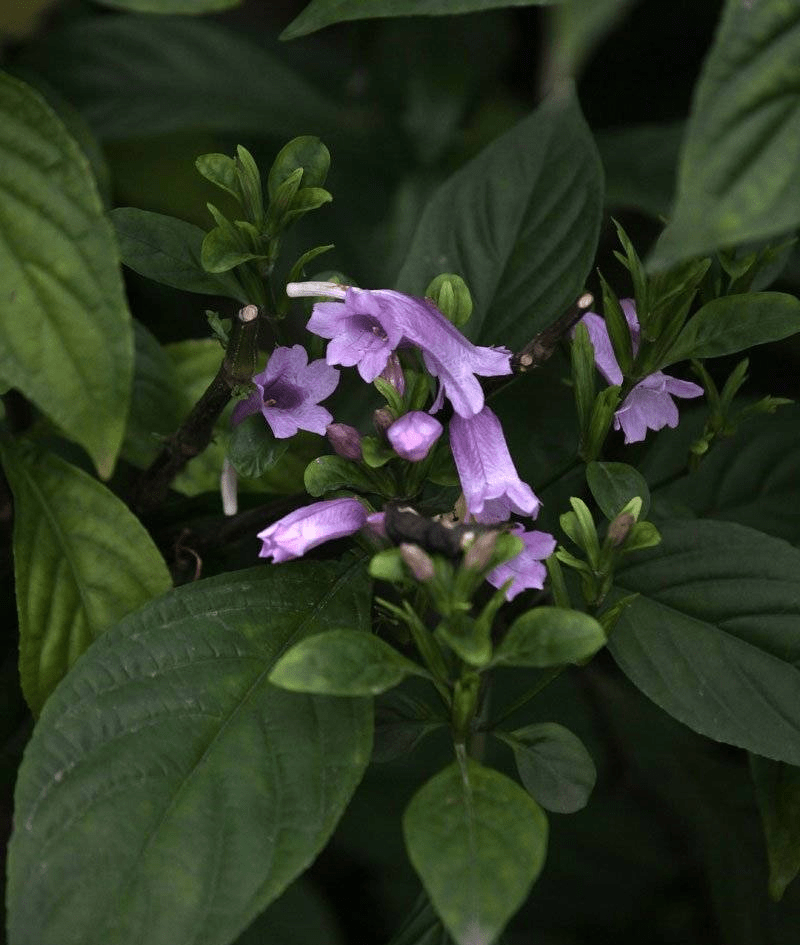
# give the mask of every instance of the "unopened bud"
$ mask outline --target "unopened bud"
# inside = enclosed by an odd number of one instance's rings
[[[385,367],[379,376],[393,387],[402,398],[405,392],[405,378],[403,370],[396,352],[392,352],[389,356]]]
[[[618,547],[624,542],[633,526],[636,522],[636,518],[630,512],[622,512],[610,522],[608,529],[607,536],[612,546]]]
[[[429,555],[418,545],[407,543],[401,543],[399,546],[400,554],[405,564],[414,577],[419,581],[424,583],[433,579],[435,573],[433,561]]]
[[[489,565],[497,543],[498,531],[488,531],[480,534],[474,539],[466,550],[463,560],[464,567],[470,570],[481,571]]]
[[[334,422],[326,427],[326,435],[331,446],[336,454],[346,459],[354,461],[361,461],[363,457],[361,442],[361,436],[355,428],[344,423]]]
[[[425,297],[431,299],[434,303],[450,322],[459,328],[466,324],[472,314],[473,304],[469,289],[464,281],[460,276],[453,274],[443,274],[436,277],[429,285],[425,293]]]
[[[383,436],[391,425],[395,422],[395,417],[389,409],[384,407],[375,410],[373,414],[373,423],[375,428],[379,435]]]

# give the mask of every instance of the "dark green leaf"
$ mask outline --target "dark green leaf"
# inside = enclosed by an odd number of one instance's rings
[[[346,945],[337,918],[327,900],[308,880],[302,878],[293,884],[235,941],[235,945],[309,945],[314,942],[320,945]]]
[[[555,81],[568,77],[579,75],[585,61],[593,49],[627,12],[637,0],[595,0],[589,4],[584,0],[563,0],[556,3],[552,15],[552,25],[553,35],[550,41],[550,48],[553,61],[550,67],[551,75]]]
[[[680,162],[677,200],[672,220],[658,242],[651,262],[653,267],[665,268],[675,261],[705,254],[718,248],[781,233],[800,223],[800,180],[795,170],[800,160],[800,91],[795,68],[800,56],[800,9],[796,3],[782,0],[763,0],[757,3],[727,0],[721,24],[697,85]]]
[[[263,415],[259,412],[245,418],[232,429],[228,443],[227,457],[240,475],[246,478],[257,479],[276,464],[289,448],[290,442],[288,438],[279,440],[275,438]]]
[[[369,4],[361,0],[313,0],[280,35],[282,40],[291,40],[313,32],[335,23],[377,17],[453,15],[504,7],[547,5],[558,0],[370,0]]]
[[[623,671],[652,700],[688,727],[716,740],[736,745],[770,758],[800,765],[800,635],[796,632],[800,618],[800,552],[784,542],[733,523],[689,520],[663,525],[661,546],[631,557],[616,576],[615,585],[622,592],[640,594],[623,613],[609,640],[609,648]]]
[[[318,497],[332,491],[347,487],[370,493],[380,491],[391,495],[392,485],[388,474],[379,469],[366,470],[355,463],[334,455],[319,456],[307,466],[304,477],[305,486],[310,495]]]
[[[667,356],[665,364],[671,364],[684,359],[718,357],[735,353],[759,344],[780,340],[800,331],[800,300],[788,294],[772,292],[725,296],[707,303],[687,322]]]
[[[110,216],[116,230],[122,261],[137,273],[155,281],[181,290],[203,294],[228,296],[246,304],[247,300],[243,288],[232,273],[209,273],[202,267],[201,250],[205,232],[195,225],[170,216],[134,208],[119,208],[111,211]]]
[[[299,169],[302,173],[299,178],[299,186],[303,188],[323,188],[330,166],[330,152],[317,136],[305,135],[293,139],[282,148],[276,157],[270,170],[268,178],[268,190],[270,201],[274,200],[281,185],[294,176]]]
[[[642,497],[642,504],[640,518],[644,519],[649,511],[650,501],[650,493],[645,479],[635,468],[624,463],[590,462],[586,468],[586,479],[593,496],[603,514],[610,520],[616,517],[633,497]]]
[[[289,693],[271,686],[266,679],[280,653],[309,633],[341,624],[367,629],[369,615],[368,585],[362,561],[339,563],[300,562],[233,573],[188,585],[130,616],[98,640],[50,698],[27,750],[16,788],[16,824],[9,859],[9,939],[16,945],[176,945],[227,945],[313,860],[331,833],[369,761],[372,713],[368,700],[322,698]]]
[[[750,766],[765,833],[770,870],[769,891],[772,898],[777,901],[781,899],[788,885],[800,871],[800,768],[750,754]]]
[[[591,616],[582,612],[543,605],[527,612],[514,621],[496,651],[492,661],[492,665],[508,665],[540,668],[582,661],[589,658],[606,643],[606,637],[599,623]]]
[[[443,717],[435,715],[428,705],[417,700],[410,698],[395,690],[378,699],[375,704],[374,740],[372,756],[372,762],[388,762],[409,754],[423,738],[427,734],[447,724]]]
[[[0,74],[0,329],[0,380],[22,392],[89,453],[102,477],[110,476],[121,447],[128,410],[133,364],[133,331],[124,295],[113,231],[105,216],[89,166],[82,151],[38,93],[20,81]]]
[[[123,10],[140,13],[163,14],[200,14],[216,12],[238,6],[243,0],[94,0],[101,5]]]
[[[547,820],[542,811],[526,792],[507,777],[466,758],[462,766],[454,763],[429,781],[415,794],[403,817],[403,829],[410,858],[439,914],[458,945],[491,945],[525,897],[543,866],[547,842]]]
[[[20,675],[26,700],[37,714],[54,688],[89,644],[116,622],[172,586],[167,566],[144,528],[123,503],[100,483],[54,455],[5,443],[2,450],[3,466],[14,496],[14,565],[20,629]]]
[[[391,939],[390,945],[453,945],[453,939],[448,935],[424,891],[413,906],[409,914],[405,916],[402,925]]]
[[[424,212],[398,279],[398,289],[420,296],[433,278],[445,270],[465,279],[474,299],[474,310],[466,329],[472,340],[521,348],[532,336],[563,314],[580,294],[595,255],[602,204],[602,172],[594,144],[573,92],[551,96],[540,108],[493,143],[449,179],[436,192]]]
[[[378,694],[394,687],[409,674],[426,675],[423,669],[404,657],[395,649],[373,634],[344,629],[335,629],[324,633],[308,637],[293,647],[280,658],[269,675],[269,679],[273,684],[292,691],[342,696],[369,696]]]
[[[573,813],[585,807],[596,782],[596,769],[593,761],[580,739],[565,727],[555,723],[540,723],[530,725],[507,734],[499,731],[494,733],[512,748],[521,779],[526,789],[545,809],[558,813]]]

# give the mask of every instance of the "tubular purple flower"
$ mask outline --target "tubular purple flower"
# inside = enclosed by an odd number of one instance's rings
[[[269,526],[257,535],[263,544],[258,557],[272,558],[274,564],[301,557],[312,548],[328,541],[353,534],[361,529],[367,522],[367,513],[364,506],[357,500],[349,497],[318,502],[298,509]]]
[[[279,347],[274,350],[264,371],[252,378],[256,390],[250,397],[236,405],[232,415],[232,423],[237,424],[252,413],[262,413],[276,438],[286,438],[295,435],[300,429],[324,435],[333,418],[328,410],[318,405],[320,401],[331,395],[338,384],[339,372],[321,359],[308,364],[308,354],[300,344],[290,347]]]
[[[555,551],[556,541],[552,535],[541,531],[525,531],[521,525],[515,527],[514,532],[524,542],[524,548],[516,557],[500,565],[488,574],[487,580],[493,587],[500,588],[509,580],[513,581],[506,593],[506,598],[509,602],[525,589],[542,589],[547,575],[546,566],[541,563]]]
[[[401,344],[412,344],[422,351],[427,370],[439,380],[456,413],[467,418],[481,411],[484,403],[483,391],[475,375],[496,376],[511,374],[510,353],[507,349],[475,346],[462,335],[431,302],[390,290],[364,290],[348,287],[343,301],[316,303],[307,326],[309,331],[330,340],[326,356],[328,363],[357,367],[362,378],[370,383],[386,368],[390,355]],[[319,295],[324,283],[293,283],[286,286],[289,296]],[[332,284],[329,295],[342,300],[342,287]]]
[[[387,437],[393,449],[400,457],[413,462],[422,461],[428,454],[432,446],[438,439],[443,431],[441,423],[427,413],[419,411],[411,411],[401,417],[390,426],[387,431]]]
[[[512,512],[533,517],[537,515],[540,503],[529,485],[521,481],[511,458],[499,420],[488,407],[484,407],[478,414],[468,419],[454,415],[450,422],[450,444],[465,498],[467,510],[478,522],[489,524],[507,520]]]
[[[676,428],[679,419],[678,410],[672,397],[691,398],[701,396],[704,392],[702,387],[692,382],[680,380],[662,372],[655,372],[642,380],[633,388],[615,413],[614,428],[623,430],[626,444],[645,440],[647,429],[658,430],[666,426]],[[605,320],[595,313],[587,313],[582,320],[587,329],[594,351],[597,368],[609,384],[618,385],[623,383],[623,375],[615,356]],[[631,299],[622,299],[620,302],[631,332],[632,348],[634,355],[638,352],[640,341],[640,328],[634,304]]]

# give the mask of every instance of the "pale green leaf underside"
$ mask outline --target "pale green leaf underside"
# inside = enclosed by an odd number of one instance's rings
[[[595,255],[602,205],[602,170],[593,141],[572,91],[551,96],[542,106],[494,142],[446,181],[432,196],[423,214],[397,281],[399,290],[421,296],[432,279],[444,271],[464,277],[474,298],[474,310],[465,330],[474,341],[518,349],[570,307],[581,292]]]
[[[37,714],[53,689],[93,640],[127,614],[169,589],[171,580],[166,564],[143,526],[117,497],[99,482],[54,455],[15,448],[6,443],[2,451],[3,465],[14,496],[14,553],[16,593],[20,627],[20,676],[26,700]]]
[[[800,223],[800,179],[795,171],[800,161],[800,75],[796,67],[800,57],[800,5],[792,0],[760,0],[756,3],[728,0],[719,30],[698,82],[680,163],[677,199],[672,219],[658,243],[652,261],[653,268],[664,268],[676,261],[749,240],[761,239],[785,232]]]
[[[623,593],[638,593],[638,597],[624,612],[609,640],[609,648],[623,671],[650,698],[663,709],[699,733],[771,758],[800,765],[800,578],[800,551],[782,541],[733,523],[685,519],[662,526],[662,545],[636,556],[617,574],[616,587]]]
[[[49,699],[25,756],[16,790],[16,829],[9,848],[9,945],[176,945],[227,945],[310,863],[327,840],[370,758],[371,710],[369,700],[312,698],[271,687],[266,678],[279,654],[310,631],[342,623],[365,629],[369,618],[368,585],[361,560],[339,564],[302,562],[232,573],[184,587],[130,616],[98,640]]]
[[[382,17],[415,16],[443,16],[476,12],[491,9],[553,4],[559,0],[312,0],[299,16],[282,32],[280,39],[291,40],[339,22]]]
[[[123,290],[113,230],[106,218],[85,155],[38,93],[20,81],[0,73],[0,373],[0,379],[21,391],[71,438],[87,449],[102,476],[110,476],[122,442],[129,401],[133,361],[132,328]]]

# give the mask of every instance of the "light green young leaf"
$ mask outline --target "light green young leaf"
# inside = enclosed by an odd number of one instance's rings
[[[795,1],[761,0],[756,3],[727,0],[721,23],[697,85],[680,161],[677,199],[672,219],[656,246],[650,266],[661,270],[676,261],[702,255],[726,246],[783,233],[800,224],[800,180],[795,170],[800,162],[800,89],[796,77],[796,65],[800,57],[800,9]]]
[[[133,363],[133,330],[124,295],[113,231],[105,216],[89,166],[82,151],[38,93],[20,81],[0,74],[0,294],[0,381],[17,388],[88,452],[102,477],[110,477],[122,443],[129,402]]]
[[[3,466],[14,496],[14,564],[20,631],[20,676],[25,697],[34,712],[38,713],[59,681],[94,639],[129,613],[170,588],[171,580],[166,564],[142,525],[121,501],[102,484],[56,456],[7,442],[2,447]]]
[[[48,701],[21,766],[16,795],[16,829],[9,849],[9,941],[15,945],[176,945],[227,945],[312,862],[328,839],[369,761],[372,725],[369,700],[322,698],[290,693],[268,684],[267,677],[279,655],[307,634],[343,624],[366,631],[369,623],[369,593],[362,560],[339,563],[300,562],[233,573],[188,585],[133,614],[100,638]]]
[[[452,15],[474,12],[496,8],[547,5],[559,0],[371,0],[367,3],[363,0],[312,0],[282,33],[280,39],[291,40],[339,22],[379,17]]]
[[[492,733],[512,747],[521,780],[526,789],[545,809],[562,814],[573,813],[586,806],[596,780],[596,770],[593,760],[580,739],[568,729],[556,723],[540,723],[530,725],[510,733],[498,731]]]
[[[167,15],[194,15],[212,13],[238,6],[243,0],[95,0],[95,2],[108,7],[138,13],[143,13]]]
[[[641,497],[643,501],[640,515],[642,519],[646,517],[650,507],[650,493],[645,479],[635,468],[624,463],[595,462],[588,463],[586,470],[587,482],[594,498],[603,514],[610,520],[614,519],[633,497]]]
[[[392,688],[408,675],[428,675],[422,668],[404,657],[395,649],[373,634],[344,629],[336,629],[308,637],[293,647],[279,659],[268,677],[273,684],[292,691],[341,696],[373,696]]]
[[[112,210],[110,216],[116,230],[122,261],[130,268],[139,274],[162,284],[186,291],[203,294],[227,296],[243,303],[248,302],[243,287],[231,272],[210,273],[205,270],[201,261],[201,251],[205,232],[194,224],[166,215],[127,207]]]
[[[733,744],[769,758],[800,766],[800,634],[800,551],[782,541],[730,522],[687,520],[663,524],[661,545],[629,557],[614,577],[620,593],[638,593],[609,638],[609,648],[620,667],[645,694],[668,713],[696,731],[718,741]]]
[[[540,668],[578,662],[589,658],[607,642],[599,622],[586,613],[549,606],[541,606],[527,612],[514,621],[496,651],[491,665],[508,665]]]
[[[594,143],[572,91],[551,96],[542,106],[494,142],[446,181],[433,195],[423,214],[396,284],[401,291],[420,296],[433,278],[444,271],[460,275],[470,288],[474,303],[473,314],[465,329],[472,339],[483,344],[502,344],[517,350],[569,308],[581,292],[595,256],[602,205],[602,172]]]
[[[750,754],[749,758],[751,771],[763,824],[770,868],[769,891],[771,898],[777,902],[781,899],[787,887],[800,871],[800,768]]]
[[[458,945],[491,945],[526,896],[542,867],[546,853],[548,826],[544,813],[526,792],[503,774],[466,759],[462,766],[454,763],[429,781],[415,794],[403,817],[403,830],[410,859],[444,924]]]

